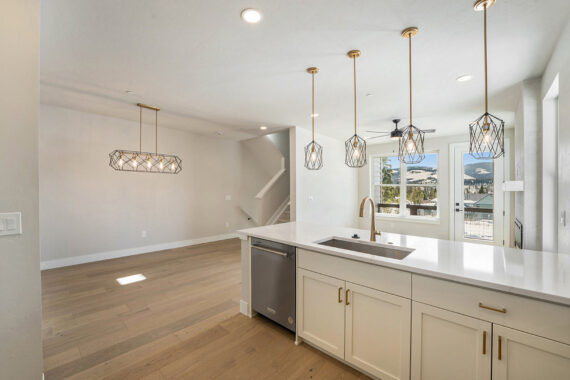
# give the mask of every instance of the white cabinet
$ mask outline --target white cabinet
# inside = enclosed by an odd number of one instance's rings
[[[491,380],[491,342],[492,324],[484,321],[416,302],[412,302],[412,339],[411,380],[454,380],[458,379],[467,380]]]
[[[382,379],[396,380],[409,378],[410,346],[410,322],[411,300],[299,268],[297,272],[297,333],[304,340],[372,375]]]
[[[411,300],[348,282],[346,282],[346,323],[345,346],[345,360],[350,363],[382,379],[409,379],[410,341],[410,322]]]
[[[297,273],[297,332],[300,337],[339,358],[344,359],[345,313],[344,297],[345,293],[345,282],[334,278],[298,268]]]
[[[539,380],[543,379],[554,380],[570,380],[570,345],[568,345],[498,325],[493,325],[493,380]]]

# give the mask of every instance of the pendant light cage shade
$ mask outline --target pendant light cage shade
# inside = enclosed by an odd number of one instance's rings
[[[366,156],[366,141],[362,138],[355,134],[345,142],[345,150],[346,154],[345,159],[345,164],[350,167],[355,168],[360,168],[366,165],[367,161]]]
[[[323,159],[322,157],[323,149],[321,145],[314,141],[312,141],[304,147],[305,157],[305,168],[312,170],[320,170],[323,166]]]
[[[402,137],[400,138],[399,149],[399,157],[400,161],[409,164],[416,164],[421,162],[425,159],[424,148],[424,142],[425,132],[412,125],[410,125],[402,131]]]
[[[178,174],[182,169],[181,165],[182,161],[179,157],[174,155],[160,154],[145,152],[121,150],[115,150],[109,154],[110,161],[109,165],[114,169],[120,171],[155,173],[174,174]]]
[[[501,157],[504,153],[504,121],[489,113],[485,113],[481,117],[469,124],[470,136],[470,155],[477,159],[487,159],[491,158],[495,159]]]

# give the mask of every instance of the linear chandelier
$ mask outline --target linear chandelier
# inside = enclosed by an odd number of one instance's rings
[[[345,141],[345,164],[350,167],[355,168],[360,168],[366,165],[367,161],[366,154],[366,142],[364,139],[357,135],[357,103],[356,80],[356,58],[360,57],[362,51],[358,50],[350,50],[347,54],[353,61],[354,98],[354,135]]]
[[[422,162],[425,158],[424,149],[424,140],[425,132],[413,125],[412,112],[412,39],[418,32],[418,28],[414,27],[409,27],[402,31],[401,36],[409,40],[409,98],[410,124],[401,131],[402,135],[399,144],[399,160],[408,164],[414,164]]]
[[[315,75],[320,70],[316,67],[307,67],[307,72],[311,74],[312,78],[312,111],[311,115],[312,123],[312,141],[304,148],[305,156],[305,167],[310,170],[317,170],[321,169],[323,165],[323,161],[322,157],[323,149],[321,145],[315,142],[314,132],[315,128],[315,120],[316,116],[315,109]]]
[[[155,173],[178,174],[182,169],[181,164],[182,160],[178,156],[166,154],[158,153],[158,112],[160,108],[139,103],[137,103],[139,110],[139,151],[121,150],[115,150],[109,154],[110,161],[109,164],[113,169],[120,171]],[[146,152],[142,152],[142,116],[143,108],[149,109],[155,111],[155,153]]]
[[[487,8],[491,7],[495,2],[495,0],[478,0],[474,5],[475,12],[483,10],[484,16],[484,59],[485,81],[485,113],[473,122],[469,124],[470,138],[470,154],[477,159],[495,159],[501,157],[504,153],[504,121],[493,115],[488,112],[488,87],[487,80],[488,76],[487,63]]]

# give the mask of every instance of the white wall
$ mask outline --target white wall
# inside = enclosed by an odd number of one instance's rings
[[[173,129],[159,127],[159,152],[178,154],[182,160],[182,171],[177,175],[122,172],[113,170],[109,165],[108,154],[115,149],[138,149],[138,123],[64,108],[42,105],[40,119],[40,199],[41,257],[44,268],[98,259],[145,252],[226,237],[237,229],[250,226],[246,216],[237,206],[237,196],[240,185],[241,147],[239,142],[217,137],[207,137]],[[154,125],[143,125],[143,151],[154,151]],[[147,238],[142,238],[142,230],[147,232]],[[225,200],[225,195],[230,195],[232,200]]]
[[[439,222],[428,222],[408,219],[398,220],[378,217],[376,221],[377,228],[382,231],[405,234],[430,237],[448,240],[450,227],[450,191],[449,144],[469,142],[468,128],[466,123],[465,134],[454,136],[437,137],[433,135],[427,135],[424,146],[426,152],[438,152],[438,166],[439,186],[438,190],[439,210]],[[370,169],[368,165],[358,171],[358,198],[361,199],[365,196],[370,194]],[[394,142],[367,146],[367,155],[384,154],[398,154],[398,145]],[[359,224],[361,228],[369,228],[370,221],[368,213],[365,218],[359,218]],[[511,129],[505,129],[506,138],[512,139],[513,133]]]
[[[570,162],[570,20],[561,35],[552,56],[542,77],[541,90],[541,100],[546,96],[556,76],[559,75],[558,140],[558,210],[570,214],[570,171],[565,165]],[[570,252],[570,218],[567,218],[569,222],[564,226],[560,223],[557,217],[555,223],[558,227],[558,251],[567,253]]]
[[[526,80],[521,83],[521,96],[515,114],[515,137],[516,145],[515,170],[516,180],[524,180],[524,191],[515,193],[515,216],[523,223],[523,248],[536,250],[541,248],[542,222],[541,224],[542,212],[541,192],[542,187],[540,166],[541,152],[541,120],[540,79],[534,79]]]
[[[3,0],[0,15],[0,50],[2,54],[0,77],[0,212],[22,211],[23,235],[0,236],[0,379],[41,380],[42,364],[41,321],[41,290],[39,262],[38,211],[38,119],[39,97],[39,46],[40,0]]]
[[[323,146],[323,168],[319,170],[309,170],[304,167],[304,148],[311,140],[311,131],[297,127],[292,134],[294,138],[294,153],[295,159],[291,161],[295,168],[294,190],[290,195],[296,199],[292,206],[295,210],[292,214],[292,220],[323,224],[352,227],[356,224],[357,215],[359,204],[357,184],[358,169],[350,168],[345,165],[344,141],[338,140],[315,133],[315,140]]]

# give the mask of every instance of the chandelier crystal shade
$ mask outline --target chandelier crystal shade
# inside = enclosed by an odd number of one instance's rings
[[[157,127],[158,115],[160,108],[139,103],[136,105],[140,108],[139,137],[139,151],[123,150],[114,150],[109,155],[110,160],[109,165],[114,169],[120,171],[155,173],[178,174],[182,169],[181,165],[182,161],[178,156],[174,155],[157,153],[158,139],[158,131]],[[143,108],[149,109],[155,111],[155,152],[142,152],[142,114]]]
[[[316,116],[315,109],[315,83],[314,78],[315,74],[319,71],[317,67],[311,67],[307,69],[307,72],[311,74],[312,78],[312,110],[311,114],[312,124],[312,140],[309,144],[304,147],[305,157],[305,167],[310,170],[317,170],[321,169],[323,165],[323,161],[322,156],[323,150],[322,146],[315,142],[314,132],[315,128],[315,120]]]
[[[469,124],[470,138],[470,147],[469,149],[471,156],[477,159],[500,158],[504,153],[504,121],[488,112],[488,81],[487,58],[487,8],[491,7],[495,2],[495,0],[479,0],[473,5],[476,11],[483,11],[484,15],[484,53],[485,75],[485,113],[476,120]]]
[[[402,135],[399,142],[399,160],[407,164],[416,164],[421,162],[425,159],[424,148],[424,140],[425,132],[413,125],[412,91],[412,45],[411,43],[412,37],[418,33],[418,28],[414,27],[410,27],[402,31],[401,35],[409,40],[409,96],[410,124],[402,130]]]
[[[367,161],[366,152],[366,142],[364,139],[357,135],[357,113],[356,80],[356,58],[360,56],[361,52],[358,50],[351,50],[346,54],[353,60],[354,92],[354,135],[345,141],[345,162],[347,166],[354,168],[360,168],[366,165]]]

